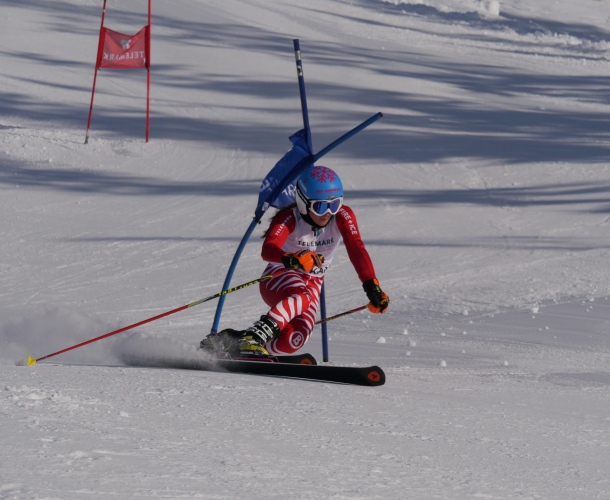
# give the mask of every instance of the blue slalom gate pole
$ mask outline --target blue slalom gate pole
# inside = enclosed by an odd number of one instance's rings
[[[298,80],[304,128],[306,132],[308,145],[310,150],[313,151],[311,132],[309,122],[308,112],[303,71],[300,48],[300,43],[298,39],[293,39]]]
[[[309,148],[313,151],[311,132],[309,121],[304,79],[300,48],[300,43],[298,39],[293,40],[299,88],[304,128],[306,132]],[[322,336],[321,334],[322,341],[323,361],[329,362],[328,339],[328,325],[324,321],[321,325]],[[326,319],[325,285],[323,282],[320,297],[320,312],[322,321]]]
[[[377,113],[337,139],[317,153],[313,157],[314,162],[320,158],[324,156],[332,150],[370,125],[378,120],[383,117],[383,113],[379,112]]]
[[[359,132],[379,119],[383,116],[380,111],[359,125],[343,135],[314,155],[307,156],[297,163],[291,170],[290,174],[297,174],[308,165],[313,163]],[[228,289],[239,258],[250,236],[261,219],[255,217],[244,235],[228,270],[223,286],[223,290]],[[213,325],[211,331],[213,333],[217,333],[223,306],[225,300],[219,300],[217,306]]]
[[[288,181],[297,177],[303,169],[310,165],[356,134],[382,117],[382,113],[379,112],[337,139],[316,154],[310,154],[296,163],[287,175]],[[299,87],[303,120],[308,150],[313,152],[310,126],[309,122],[299,40],[293,40]],[[229,289],[233,275],[240,257],[252,233],[262,218],[264,211],[257,208],[254,218],[241,240],[227,272],[223,286],[223,290]],[[226,295],[222,295],[218,301],[211,332],[217,334]],[[324,361],[328,361],[327,327],[325,321],[322,325],[322,333],[324,357]],[[269,205],[274,202],[277,195],[286,187],[288,182],[275,188],[267,199]],[[325,292],[322,286],[321,295],[321,311],[322,319],[326,318]]]
[[[321,320],[324,321],[321,325],[322,331],[322,342],[323,362],[329,362],[328,336],[328,332],[326,318],[327,317],[326,313],[325,292],[325,288],[324,283],[321,289],[320,302],[320,306]]]
[[[246,244],[259,221],[254,218],[243,237],[233,258],[223,284],[222,291],[229,289],[231,280],[240,257]],[[221,295],[218,301],[211,333],[217,333],[221,315],[226,295]]]
[[[383,116],[380,111],[359,125],[343,135],[314,155],[308,156],[299,161],[291,170],[291,174],[296,174],[308,165],[313,163],[359,132],[379,119]],[[223,286],[223,290],[228,289],[239,258],[250,236],[261,219],[255,217],[243,237],[241,241],[227,273]],[[223,295],[218,302],[213,325],[211,331],[213,333],[217,333],[224,303]]]

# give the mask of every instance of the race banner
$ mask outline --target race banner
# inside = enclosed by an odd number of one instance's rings
[[[122,34],[104,27],[101,29],[96,68],[121,69],[129,69],[148,68],[149,55],[148,32],[148,26],[144,26],[136,35],[128,35]]]

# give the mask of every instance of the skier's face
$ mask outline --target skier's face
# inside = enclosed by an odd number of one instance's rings
[[[321,216],[316,214],[312,211],[310,209],[309,214],[309,216],[316,225],[322,227],[326,226],[332,217],[331,213],[327,213]]]

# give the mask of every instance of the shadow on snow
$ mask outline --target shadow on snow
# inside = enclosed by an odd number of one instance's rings
[[[311,116],[316,144],[323,145],[319,138],[330,141],[370,116],[351,109],[355,103],[386,114],[382,125],[365,131],[366,141],[352,141],[341,147],[341,154],[381,162],[432,162],[449,158],[475,158],[508,163],[576,160],[582,163],[605,161],[610,153],[610,144],[606,141],[607,119],[602,113],[570,109],[496,109],[488,104],[497,96],[505,97],[529,95],[535,103],[536,96],[607,105],[610,95],[605,76],[561,76],[516,72],[511,68],[446,61],[420,60],[415,50],[384,51],[306,40],[307,71],[314,73],[332,65],[342,67],[351,77],[349,83],[338,85],[308,81],[308,97],[322,110]],[[295,81],[274,82],[217,74],[200,61],[190,65],[167,64],[155,65],[153,60],[154,98],[160,106],[153,106],[151,121],[152,138],[234,144],[244,149],[279,157],[277,137],[286,137],[299,128],[299,121],[291,131],[274,125],[273,115],[289,111],[298,116],[298,97]],[[154,14],[153,24],[159,26],[154,44],[187,44],[205,47],[228,46],[246,53],[260,52],[286,55],[286,65],[291,65],[291,41],[288,37],[256,27],[233,24],[215,24]],[[441,12],[430,6],[363,2],[373,8],[394,14],[434,18],[446,23],[463,23],[486,30],[479,36],[489,42],[495,40],[488,32],[510,29],[521,36],[542,32],[561,33],[591,42],[607,38],[606,32],[593,26],[533,20],[511,15],[492,20],[475,13]],[[232,95],[247,96],[265,112],[265,121],[257,126],[235,122],[219,122],[202,107],[202,117],[170,115],[158,110],[177,105],[166,96],[176,96],[176,88],[223,94],[227,97],[219,100],[218,109],[229,106]],[[54,87],[58,90],[81,90],[83,102],[74,103],[34,102],[32,97],[17,90],[0,98],[0,114],[23,116],[52,123],[59,121],[85,128],[90,88],[66,83],[49,83],[42,79],[30,83]],[[99,25],[100,7],[80,7],[76,13],[71,4],[56,2],[51,6],[43,0],[27,0],[19,4],[27,8],[48,9],[50,29],[62,33],[69,27],[90,35],[93,49],[96,44]],[[142,138],[144,131],[143,99],[125,107],[102,106],[94,108],[94,131],[101,134],[108,130],[125,137]],[[43,66],[66,66],[92,75],[92,63],[76,62],[57,53],[4,53],[1,57],[27,59]],[[429,98],[409,91],[409,79],[447,85],[467,92],[467,100]],[[405,91],[375,90],[357,84],[357,76],[362,70],[405,79]],[[144,17],[119,7],[111,9],[116,22],[136,26],[146,21]],[[295,110],[278,107],[271,111],[265,108],[265,101],[284,97]],[[343,102],[342,110],[324,111],[324,102]],[[113,86],[105,86],[99,96],[118,92]],[[315,127],[316,117],[325,119],[326,127]],[[199,103],[179,102],[185,109]],[[143,76],[111,76],[117,78],[135,79]],[[538,44],[527,46],[539,51]]]

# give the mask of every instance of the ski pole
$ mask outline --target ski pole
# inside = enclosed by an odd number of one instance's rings
[[[250,286],[271,278],[277,274],[264,275],[257,279],[220,292],[203,299],[190,303],[169,311],[122,328],[78,344],[72,346],[36,359],[34,359],[28,356],[27,365],[31,366],[40,361],[66,352],[86,345],[123,332],[178,312],[195,306],[211,300]]]
[[[354,313],[363,310],[367,308],[367,304],[362,306],[358,307],[333,316],[322,319],[316,322],[315,325],[322,324],[335,319]]]

